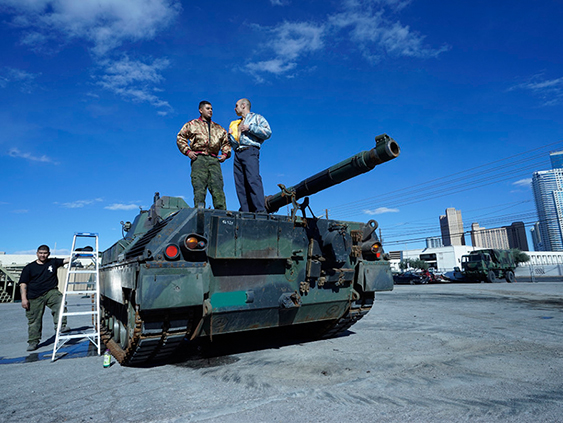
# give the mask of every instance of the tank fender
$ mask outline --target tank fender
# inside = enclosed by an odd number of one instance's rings
[[[360,285],[365,292],[389,291],[393,290],[394,285],[391,270],[386,261],[360,261],[357,265],[358,284]]]
[[[209,288],[210,270],[208,265],[188,268],[178,269],[145,269],[140,277],[139,288],[137,291],[137,301],[142,310],[155,309],[164,309],[178,307],[184,307],[202,305],[204,301],[204,294],[209,292]]]
[[[124,264],[120,264],[109,267],[100,272],[100,293],[104,296],[109,298],[121,304],[125,304],[125,299],[123,293],[123,288],[134,290],[138,284],[136,283],[138,268],[138,264],[134,263],[128,263]]]

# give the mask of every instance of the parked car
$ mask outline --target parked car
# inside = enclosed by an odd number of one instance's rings
[[[393,275],[394,283],[397,284],[418,284],[427,283],[427,279],[426,282],[425,282],[423,277],[415,273],[411,272],[406,272],[402,273]]]

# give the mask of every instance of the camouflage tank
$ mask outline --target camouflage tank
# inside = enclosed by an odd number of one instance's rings
[[[154,203],[149,210],[142,210],[133,223],[123,223],[124,237],[103,253],[100,271],[102,338],[114,357],[123,365],[143,365],[170,360],[174,352],[202,338],[296,325],[311,330],[311,336],[333,336],[346,330],[371,309],[376,291],[390,291],[394,287],[388,259],[376,234],[377,223],[373,220],[363,223],[306,217],[309,195],[371,170],[377,165],[398,157],[400,150],[398,144],[385,134],[377,137],[374,149],[359,153],[289,188],[280,185],[281,193],[265,198],[268,214],[192,208],[180,198],[155,195]],[[288,203],[292,208],[290,216],[272,214]]]

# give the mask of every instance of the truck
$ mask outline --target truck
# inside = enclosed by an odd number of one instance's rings
[[[512,253],[510,250],[492,249],[482,249],[473,251],[468,254],[462,256],[462,267],[463,275],[468,279],[474,281],[487,282],[492,283],[504,278],[508,283],[515,282],[514,270],[517,266]]]

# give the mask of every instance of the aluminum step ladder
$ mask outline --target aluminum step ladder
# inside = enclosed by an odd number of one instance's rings
[[[65,280],[61,305],[52,356],[52,361],[56,360],[59,349],[69,341],[87,338],[97,349],[98,356],[101,352],[100,321],[99,255],[98,233],[79,232],[74,234],[70,256],[71,260],[69,264]],[[60,332],[69,327],[73,327],[70,331]],[[95,247],[85,244],[95,242]],[[65,317],[67,321],[66,326],[62,324]],[[85,316],[91,316],[91,320]]]

